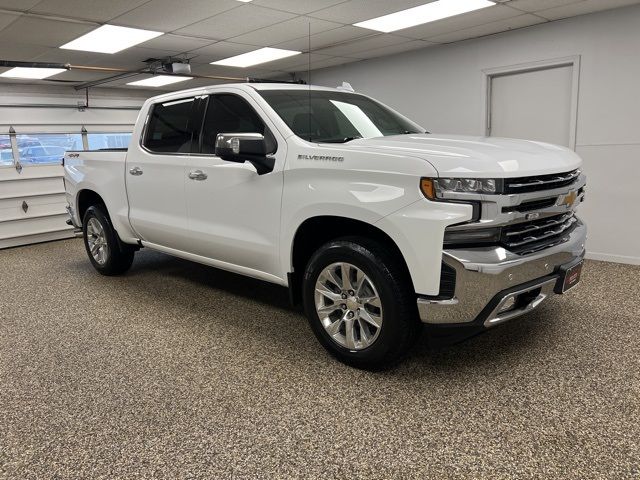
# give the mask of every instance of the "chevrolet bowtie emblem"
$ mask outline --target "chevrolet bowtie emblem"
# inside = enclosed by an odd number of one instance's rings
[[[559,206],[564,205],[568,208],[571,208],[577,197],[577,192],[575,191],[570,191],[566,196],[562,197],[561,198],[558,204]]]

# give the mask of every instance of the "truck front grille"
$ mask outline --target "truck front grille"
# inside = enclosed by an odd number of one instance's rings
[[[552,246],[563,242],[576,225],[578,221],[573,212],[567,212],[567,213],[532,221],[510,225],[502,228],[501,243],[512,252],[520,254],[532,253]]]
[[[569,185],[575,181],[580,176],[580,170],[577,169],[572,171],[558,174],[513,178],[505,179],[504,188],[504,193],[509,194],[514,194],[553,189]]]

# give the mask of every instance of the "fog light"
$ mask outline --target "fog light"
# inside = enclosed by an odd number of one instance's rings
[[[515,296],[511,296],[504,301],[499,310],[499,313],[501,313],[509,310],[515,306],[516,300]]]

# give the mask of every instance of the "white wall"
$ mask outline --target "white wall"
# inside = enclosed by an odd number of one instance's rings
[[[312,72],[312,83],[334,87],[344,81],[350,82],[357,91],[376,97],[418,122],[429,131],[440,133],[484,134],[484,69],[579,55],[581,59],[577,125],[576,150],[584,160],[588,181],[587,199],[581,207],[581,215],[589,226],[588,254],[589,258],[640,264],[640,6],[633,6],[530,27],[487,37]]]

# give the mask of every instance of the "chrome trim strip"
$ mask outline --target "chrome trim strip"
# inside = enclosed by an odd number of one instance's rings
[[[514,184],[508,183],[508,179],[505,179],[505,188],[519,188],[531,186],[536,186],[559,182],[566,181],[576,178],[581,174],[580,169],[570,172],[565,176],[558,176],[550,180],[542,180],[538,178],[534,177],[532,181],[525,183],[518,183]]]
[[[484,322],[484,326],[488,328],[495,326],[530,312],[536,308],[546,299],[554,293],[553,290],[557,279],[555,278],[505,295]],[[536,297],[523,307],[513,310],[507,311],[501,314],[499,309],[509,300],[525,293],[538,289],[541,288],[541,292]]]

